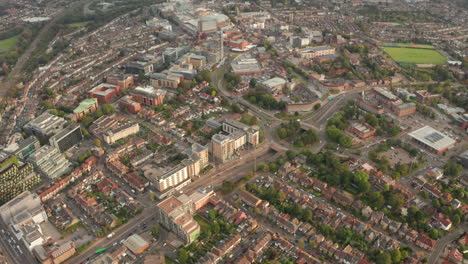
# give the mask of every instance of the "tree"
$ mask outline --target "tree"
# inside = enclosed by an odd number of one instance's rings
[[[179,249],[178,254],[178,258],[180,263],[185,264],[189,259],[189,255],[186,249],[182,248],[183,249]]]
[[[308,222],[312,221],[313,219],[313,214],[311,210],[307,208],[304,212],[304,220]]]
[[[86,128],[89,127],[94,120],[90,117],[88,116],[84,116],[81,120],[82,123]]]
[[[213,221],[214,220],[216,219],[216,210],[215,212],[212,208],[212,210],[209,210],[208,215],[209,213],[209,219]]]
[[[112,113],[115,112],[115,107],[111,104],[103,104],[101,107],[103,113],[106,114]]]
[[[101,147],[101,141],[98,139],[97,138],[94,142],[94,145],[97,147]]]
[[[386,252],[380,252],[377,256],[375,262],[377,264],[392,264],[392,260],[390,254]]]
[[[249,83],[249,85],[251,88],[255,88],[257,84],[257,80],[254,78],[252,78]]]
[[[292,160],[296,157],[297,153],[293,152],[295,151],[289,150],[286,152],[287,159],[291,161]]]
[[[156,198],[155,193],[151,191],[149,193],[149,197],[151,201],[154,201]]]
[[[400,209],[404,203],[404,198],[402,194],[389,192],[387,196],[387,203],[391,206],[393,210],[397,210],[396,211]]]
[[[321,105],[322,104],[319,103],[315,104],[313,108],[314,110],[318,110],[321,106]]]
[[[251,126],[253,126],[257,124],[257,117],[256,116],[252,116],[250,119],[249,124]]]
[[[154,225],[151,230],[151,233],[154,238],[158,238],[160,233],[159,227],[158,225]]]
[[[366,173],[362,171],[356,171],[353,178],[353,182],[358,186],[358,189],[360,193],[365,193],[369,191],[370,190],[369,175]]]
[[[452,159],[448,161],[444,167],[444,174],[449,176],[456,177],[460,175],[463,170],[463,167],[459,164],[454,161]]]
[[[94,113],[94,117],[97,118],[101,118],[99,117],[103,116],[103,111],[101,109],[97,109]]]
[[[408,251],[404,250],[400,250],[401,258],[401,260],[405,260],[409,256]]]
[[[455,225],[459,225],[461,221],[461,219],[459,215],[455,214],[452,218],[452,220]]]
[[[217,234],[220,232],[220,226],[218,222],[214,222],[214,224],[212,226],[212,233]]]
[[[384,197],[380,192],[374,192],[369,195],[368,200],[372,208],[376,209],[380,209],[384,206],[385,202]]]
[[[372,126],[374,127],[378,125],[378,121],[379,121],[375,116],[369,113],[365,115],[365,119],[366,123],[367,123]]]
[[[390,251],[391,258],[393,263],[400,263],[401,259],[401,257],[402,257],[399,249],[397,248],[398,249],[394,249]]]

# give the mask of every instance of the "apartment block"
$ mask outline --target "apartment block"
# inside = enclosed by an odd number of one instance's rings
[[[0,154],[0,204],[7,202],[23,192],[29,190],[33,187],[41,182],[40,175],[34,172],[33,164],[27,163],[21,163],[16,156],[12,155]]]
[[[221,134],[214,134],[211,141],[212,147],[211,151],[214,161],[215,159],[215,162],[223,163],[231,159],[234,153],[234,142],[229,136]]]
[[[70,168],[71,164],[59,150],[58,148],[48,145],[44,145],[29,157],[29,159],[43,175],[52,178],[56,178],[61,176],[65,174]]]
[[[173,232],[177,237],[183,241],[188,244],[196,240],[200,233],[200,227],[198,223],[193,219],[192,215],[194,212],[194,208],[192,200],[188,196],[184,194],[176,198],[177,197],[172,196],[164,200],[157,205],[157,209],[160,222],[163,226]]]
[[[255,126],[251,127],[240,122],[233,120],[224,120],[222,124],[222,133],[217,134],[213,135],[211,142],[212,147],[211,151],[213,158],[216,162],[223,163],[231,159],[237,151],[247,146],[252,146],[254,147],[259,144],[259,128]]]
[[[165,167],[153,166],[148,166],[142,169],[145,177],[152,181],[158,192],[156,194],[159,199],[164,198],[172,194],[174,190],[179,189],[189,183],[192,178],[198,177],[200,173],[209,163],[208,159],[209,157],[209,148],[196,143],[190,148],[186,148],[182,153],[188,157],[184,159],[181,162],[174,166]]]

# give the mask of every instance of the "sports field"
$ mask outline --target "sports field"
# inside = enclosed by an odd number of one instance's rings
[[[2,40],[0,40],[0,51],[5,51],[9,50],[15,46],[20,36],[21,35],[17,35],[10,38]]]
[[[433,49],[425,48],[413,48],[391,47],[382,47],[396,62],[406,63],[423,64],[443,64],[446,62],[446,58],[440,54],[437,50]]]

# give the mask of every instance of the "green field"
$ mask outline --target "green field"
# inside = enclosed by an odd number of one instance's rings
[[[0,40],[0,51],[5,51],[9,50],[15,46],[20,36],[21,35],[17,35],[10,38],[2,40]]]
[[[443,64],[446,62],[446,58],[440,54],[437,50],[431,49],[408,48],[390,47],[382,47],[396,62],[406,63],[423,64]]]
[[[73,28],[81,28],[86,26],[89,22],[90,21],[86,21],[84,22],[80,22],[68,24],[67,25]]]

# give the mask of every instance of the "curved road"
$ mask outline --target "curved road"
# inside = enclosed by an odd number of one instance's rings
[[[455,240],[457,239],[466,232],[468,232],[468,223],[465,223],[459,226],[459,227],[442,238],[438,239],[434,250],[431,254],[428,259],[428,263],[434,264],[438,264],[440,261],[440,257],[446,247]]]
[[[26,50],[18,59],[15,65],[12,70],[5,78],[0,85],[0,104],[4,100],[9,89],[13,88],[18,80],[23,76],[22,70],[23,70],[25,64],[31,56],[33,52],[37,47],[40,42],[44,36],[58,20],[62,18],[66,10],[72,7],[66,7],[66,9],[61,10],[54,14],[54,18],[48,22],[45,26],[43,26],[37,35],[29,46]],[[89,0],[84,0],[73,3],[73,7],[80,4],[80,3]]]

